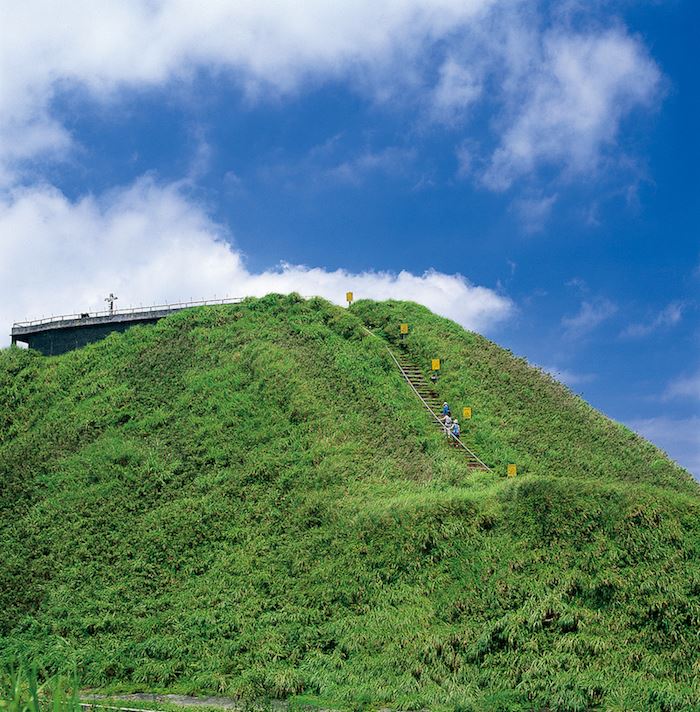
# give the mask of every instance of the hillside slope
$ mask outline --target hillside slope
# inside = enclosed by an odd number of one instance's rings
[[[75,662],[85,684],[122,689],[221,693],[249,698],[304,694],[336,704],[471,709],[691,709],[700,703],[700,497],[696,483],[655,448],[594,411],[557,383],[489,342],[413,304],[359,302],[348,312],[321,301],[272,295],[231,306],[181,312],[151,327],[138,327],[62,357],[48,358],[11,348],[0,355],[0,662],[24,655],[53,670]],[[495,472],[472,474],[434,431],[385,352],[403,320],[412,325],[405,349],[418,364],[435,355],[444,359],[438,392],[454,404],[473,405],[475,416],[464,434]],[[515,481],[501,476],[510,460],[521,466]]]
[[[441,358],[440,395],[454,406],[460,404],[473,406],[474,419],[462,422],[464,438],[470,440],[487,461],[504,470],[507,462],[517,463],[521,472],[652,484],[693,493],[698,493],[697,483],[682,469],[646,440],[620,424],[605,417],[543,371],[536,369],[478,334],[466,331],[450,320],[435,316],[426,308],[414,303],[361,301],[353,306],[353,313],[396,348],[400,348],[427,369],[432,358]],[[411,324],[410,334],[401,341],[398,325],[403,322]]]

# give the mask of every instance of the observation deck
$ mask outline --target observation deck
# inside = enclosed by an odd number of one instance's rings
[[[12,326],[11,339],[13,344],[21,342],[45,355],[58,355],[102,339],[114,332],[122,332],[134,325],[153,323],[179,310],[194,307],[241,303],[242,297],[199,301],[181,302],[169,304],[108,310],[56,316],[29,321],[17,322]]]

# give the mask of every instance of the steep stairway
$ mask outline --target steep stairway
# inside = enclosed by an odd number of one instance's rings
[[[428,412],[433,426],[441,431],[445,430],[440,418],[442,410],[442,402],[431,384],[425,378],[420,368],[403,353],[394,353],[392,349],[388,349],[392,357],[408,384],[419,398]],[[466,446],[462,440],[456,440],[457,445],[464,454],[468,468],[473,469],[490,471],[490,469],[471,449]],[[449,442],[455,443],[454,439]]]
[[[404,376],[424,402],[436,415],[440,415],[442,410],[442,402],[430,383],[426,380],[419,367],[417,366],[403,354],[397,353],[395,356],[399,366]],[[433,421],[434,425],[441,427],[439,421]]]

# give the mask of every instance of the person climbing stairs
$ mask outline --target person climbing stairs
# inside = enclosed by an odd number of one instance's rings
[[[385,343],[385,347],[404,378],[430,414],[432,426],[444,432],[444,424],[438,415],[441,411],[442,403],[432,384],[427,382],[420,368],[403,352],[396,353]],[[456,438],[453,442],[464,453],[469,469],[492,471],[469,447],[464,444],[461,438]],[[362,327],[371,336],[376,336],[367,326]]]
[[[443,403],[434,389],[433,385],[427,382],[420,368],[404,353],[396,354],[389,348],[392,357],[405,379],[419,398],[430,415],[434,427],[444,431],[444,425],[438,414],[441,413]],[[465,445],[461,438],[457,437],[453,442],[464,454],[467,461],[467,466],[472,469],[491,470],[480,458]]]

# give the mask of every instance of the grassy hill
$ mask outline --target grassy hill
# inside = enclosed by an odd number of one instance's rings
[[[321,301],[271,295],[232,306],[190,310],[53,359],[12,348],[0,352],[0,663],[25,657],[52,671],[76,664],[84,684],[110,689],[218,693],[249,699],[302,696],[338,706],[492,710],[681,710],[700,709],[700,490],[691,477],[652,445],[595,411],[557,382],[486,340],[412,303],[357,302],[349,312]],[[404,347],[420,366],[439,356],[444,367],[437,389],[454,407],[471,404],[475,413],[463,436],[494,471],[469,473],[460,454],[446,447],[393,365],[384,345],[397,341],[399,322],[412,325]],[[519,463],[518,478],[505,478],[507,462]]]

